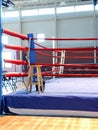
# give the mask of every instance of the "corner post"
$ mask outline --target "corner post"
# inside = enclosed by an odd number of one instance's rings
[[[2,0],[0,0],[0,116],[2,113],[2,17],[1,19],[2,13]]]

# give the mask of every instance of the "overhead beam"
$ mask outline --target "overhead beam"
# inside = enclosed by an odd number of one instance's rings
[[[2,5],[6,7],[13,6],[15,6],[15,4],[9,0],[2,0]]]

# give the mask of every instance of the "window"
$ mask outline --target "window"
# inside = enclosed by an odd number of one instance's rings
[[[13,52],[3,51],[2,54],[2,67],[5,68],[11,68],[13,66],[9,63],[6,63],[5,64],[4,59],[11,59],[12,53]],[[8,36],[4,35],[2,35],[2,44],[8,44]],[[3,48],[4,50],[6,49],[4,48]]]
[[[55,9],[53,8],[46,8],[42,9],[39,9],[39,15],[44,15],[51,14],[55,14]]]
[[[8,44],[8,36],[4,35],[2,35],[2,44]]]
[[[74,6],[70,6],[68,7],[58,7],[56,11],[58,13],[65,13],[74,12]]]
[[[93,4],[91,5],[83,5],[75,6],[75,12],[88,11],[93,11],[94,9]]]
[[[98,3],[95,7],[96,10],[98,10]]]
[[[29,16],[38,15],[38,10],[36,9],[34,10],[26,10],[22,11],[22,16]]]
[[[19,17],[19,11],[7,11],[9,12],[5,12],[4,15],[6,17]]]
[[[37,34],[37,42],[44,42],[45,40],[45,34]]]
[[[12,56],[12,52],[2,52],[2,67],[5,68],[11,68],[12,66],[13,65],[9,63],[5,63],[4,60],[5,59],[12,59],[11,56]]]
[[[4,17],[4,12],[1,12],[1,17]]]

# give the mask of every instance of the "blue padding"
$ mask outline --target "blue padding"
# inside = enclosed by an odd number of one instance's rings
[[[27,96],[29,95],[23,94],[19,94],[15,95],[5,95],[3,98],[3,104],[4,110],[8,110],[7,109],[8,106],[12,108],[28,109],[51,110],[72,110],[83,111],[87,111],[98,112],[98,97],[87,97],[77,96],[79,97],[75,96],[59,96],[59,97],[55,95],[56,96],[51,96],[35,95],[34,94]]]
[[[36,57],[35,50],[30,50],[30,63],[31,63],[35,64],[36,60]],[[34,45],[33,34],[28,34],[28,38],[32,38],[32,39],[30,43],[30,47],[31,49],[36,47]]]
[[[30,50],[30,63],[35,64],[36,62],[36,55],[35,50]],[[33,36],[32,32],[31,34],[28,34],[28,38],[31,38],[30,47],[31,48],[35,48],[34,43]],[[33,81],[34,83],[36,81],[36,77],[34,75],[32,79]],[[36,68],[34,68],[34,73],[36,73]]]

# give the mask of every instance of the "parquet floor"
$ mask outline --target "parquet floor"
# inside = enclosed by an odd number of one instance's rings
[[[54,117],[38,116],[0,116],[0,130],[98,130],[98,119],[96,118],[77,118],[61,117]]]

